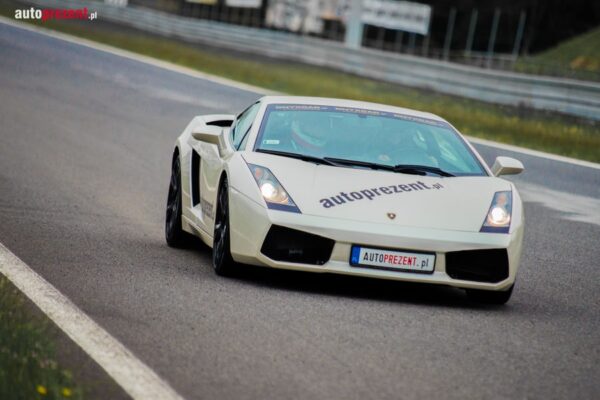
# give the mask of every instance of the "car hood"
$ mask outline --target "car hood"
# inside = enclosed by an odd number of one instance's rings
[[[247,153],[243,155],[247,162],[269,168],[286,190],[303,214],[350,220],[426,228],[479,232],[495,192],[511,190],[511,184],[507,181],[494,177],[485,176],[449,177],[423,176],[357,168],[320,165],[291,158],[259,153]]]

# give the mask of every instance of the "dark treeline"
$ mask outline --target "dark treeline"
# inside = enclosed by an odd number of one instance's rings
[[[478,18],[473,45],[473,51],[485,51],[487,47],[495,8],[500,8],[500,15],[495,50],[501,52],[510,52],[513,47],[521,11],[526,11],[526,21],[522,47],[523,52],[534,53],[551,47],[561,41],[600,25],[600,0],[467,0],[415,0],[432,5],[433,9],[433,19],[431,25],[431,40],[438,47],[443,46],[449,14],[452,7],[457,8],[455,27],[452,43],[452,49],[463,49],[466,43],[471,15],[473,9],[478,9]]]

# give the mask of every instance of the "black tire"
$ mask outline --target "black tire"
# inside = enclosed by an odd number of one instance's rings
[[[502,305],[508,302],[511,297],[513,291],[514,285],[513,285],[506,291],[493,291],[470,289],[466,289],[467,296],[470,300],[475,302],[489,304]]]
[[[213,267],[216,273],[221,276],[232,276],[236,265],[231,255],[230,248],[230,229],[228,207],[228,182],[226,176],[221,183],[217,198],[217,208],[216,212],[212,254]]]
[[[180,248],[186,247],[188,245],[190,237],[182,228],[182,213],[181,178],[180,161],[178,156],[174,156],[172,164],[171,178],[170,182],[166,208],[165,229],[165,236],[167,244],[171,247]]]

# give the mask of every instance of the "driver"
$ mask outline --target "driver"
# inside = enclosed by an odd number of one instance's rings
[[[319,111],[299,111],[294,113],[293,119],[290,126],[291,130],[290,141],[290,146],[293,152],[320,157],[325,156],[326,147],[329,141],[332,130],[331,121],[327,113]]]
[[[402,164],[419,165],[438,166],[437,160],[432,156],[427,153],[428,152],[416,143],[419,141],[419,131],[415,128],[410,128],[400,132],[387,132],[387,137],[383,142],[385,146],[380,153],[377,158],[379,162],[388,163],[392,165]]]

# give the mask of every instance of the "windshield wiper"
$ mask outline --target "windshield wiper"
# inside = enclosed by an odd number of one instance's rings
[[[424,175],[428,172],[437,174],[441,176],[448,177],[455,177],[453,174],[436,167],[421,165],[416,165],[400,164],[393,167],[393,170],[396,172],[414,174],[420,175]]]
[[[434,173],[446,177],[453,177],[455,175],[436,167],[421,165],[408,165],[400,164],[395,166],[391,166],[384,164],[374,163],[362,161],[324,157],[324,159],[339,164],[351,166],[360,166],[373,169],[384,170],[403,173],[421,175],[426,175],[426,173]]]
[[[313,162],[319,164],[323,164],[333,166],[339,166],[339,164],[332,161],[326,158],[323,158],[307,155],[297,153],[273,150],[261,149],[254,150],[257,152],[288,157],[297,159],[309,162]]]
[[[395,171],[394,167],[388,165],[363,161],[346,159],[342,159],[330,157],[324,157],[324,159],[333,163],[337,165],[356,166],[360,166],[372,169],[382,170]]]
[[[356,166],[379,170],[383,170],[408,174],[425,175],[428,173],[434,173],[446,177],[453,177],[455,175],[436,167],[421,165],[410,165],[400,164],[395,166],[356,160],[344,159],[329,157],[323,157],[323,158],[296,153],[274,150],[260,149],[256,149],[257,152],[276,155],[298,159],[309,162],[333,166]]]

